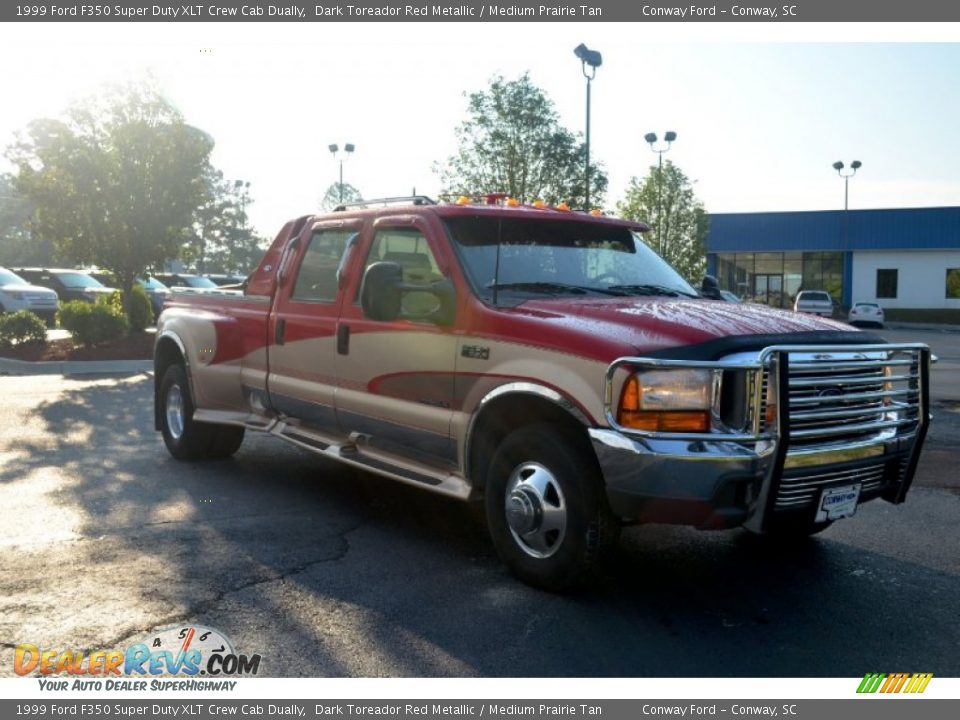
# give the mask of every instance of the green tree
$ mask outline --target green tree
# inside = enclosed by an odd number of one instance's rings
[[[28,228],[29,219],[33,211],[32,205],[15,190],[12,176],[0,174],[0,266],[10,267],[36,265],[51,265],[53,258],[53,243],[35,241]]]
[[[343,183],[341,192],[341,184],[337,182],[331,184],[326,191],[320,201],[320,206],[324,211],[329,212],[342,203],[348,203],[363,202],[363,197],[359,190],[349,183]]]
[[[242,180],[229,181],[225,179],[222,172],[209,166],[204,173],[204,200],[195,212],[191,238],[182,248],[181,259],[201,273],[219,272],[226,273],[247,273],[256,263],[262,254],[263,241],[250,226],[246,208],[253,201],[250,195],[250,183]]]
[[[204,177],[213,143],[208,135],[186,124],[180,114],[153,87],[130,86],[71,107],[61,119],[33,120],[6,153],[17,169],[13,187],[34,206],[29,228],[35,240],[52,242],[59,257],[72,263],[97,265],[113,272],[128,293],[136,277],[176,256],[192,225],[195,211],[204,199]]]
[[[549,203],[567,202],[572,207],[583,207],[585,200],[584,168],[586,149],[579,136],[562,127],[552,100],[525,75],[509,81],[498,75],[492,78],[487,90],[469,94],[467,118],[456,130],[459,149],[446,163],[434,165],[446,193],[470,195],[499,191],[526,203],[540,198]],[[607,184],[607,176],[601,168],[591,163],[591,203],[601,207]]]
[[[705,241],[708,230],[708,217],[701,202],[695,196],[691,183],[685,174],[668,159],[662,167],[662,188],[658,181],[660,174],[656,165],[651,166],[647,176],[641,180],[635,177],[631,178],[625,197],[616,207],[616,213],[623,218],[649,223],[651,231],[645,234],[644,239],[650,247],[657,251],[682,275],[698,287],[706,267]]]

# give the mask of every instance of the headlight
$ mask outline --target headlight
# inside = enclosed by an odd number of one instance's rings
[[[710,417],[715,391],[715,371],[704,369],[659,369],[636,373],[630,376],[624,385],[617,418],[620,425],[635,429],[664,432],[710,432]]]

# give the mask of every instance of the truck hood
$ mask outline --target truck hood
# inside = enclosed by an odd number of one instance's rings
[[[726,337],[752,335],[776,336],[784,334],[838,331],[848,333],[856,330],[847,324],[815,316],[753,304],[740,304],[698,299],[633,297],[629,298],[579,298],[537,299],[526,302],[510,311],[539,321],[542,339],[552,346],[575,344],[582,347],[587,336],[600,356],[628,352],[642,353],[705,342]]]

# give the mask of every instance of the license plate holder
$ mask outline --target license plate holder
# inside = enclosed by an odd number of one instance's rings
[[[862,487],[862,483],[823,489],[820,497],[815,518],[816,522],[831,521],[851,517],[856,513],[859,497]]]

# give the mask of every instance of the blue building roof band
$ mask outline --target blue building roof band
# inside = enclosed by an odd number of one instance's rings
[[[709,232],[706,243],[708,253],[809,251],[907,250],[960,249],[960,207],[919,208],[755,213],[733,213],[711,214]]]

